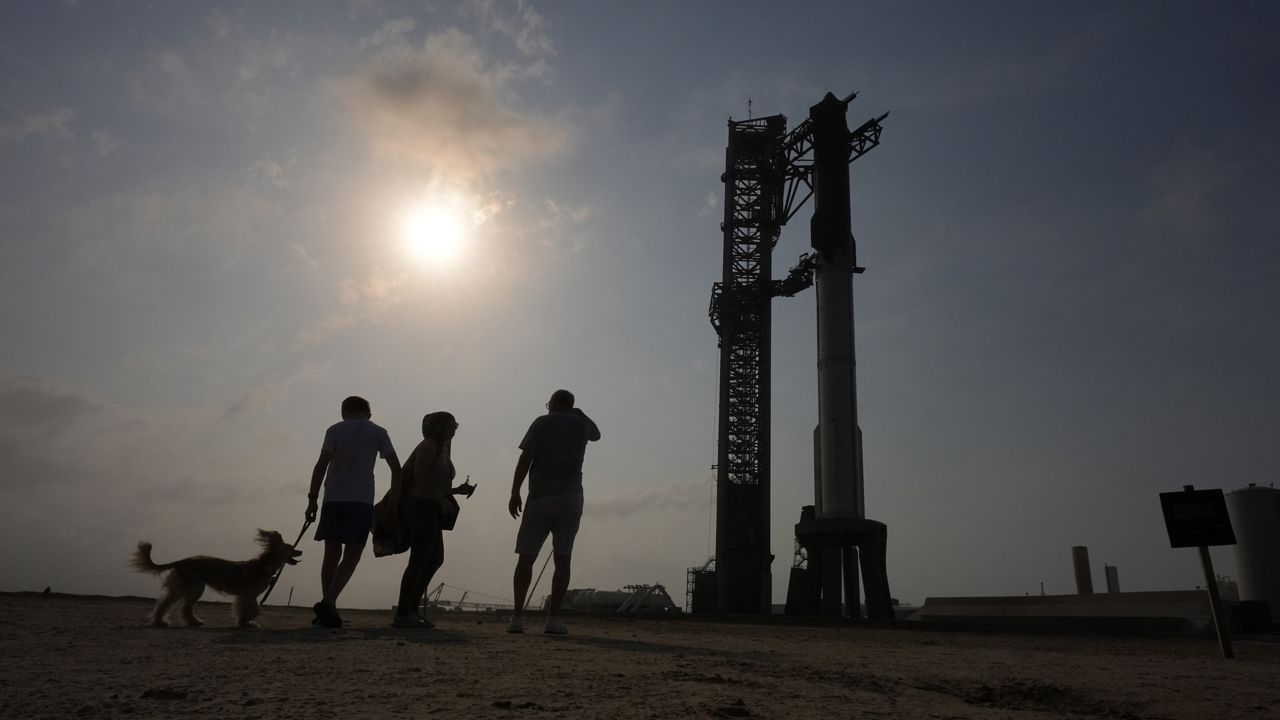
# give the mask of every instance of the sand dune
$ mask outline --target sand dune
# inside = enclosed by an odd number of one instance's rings
[[[508,635],[501,617],[457,612],[436,616],[437,630],[391,630],[384,612],[345,611],[349,627],[336,631],[312,628],[309,609],[268,607],[259,630],[236,630],[226,604],[201,604],[204,628],[155,629],[144,626],[148,601],[0,593],[0,645],[3,657],[0,718],[198,717],[227,718],[665,718],[680,717],[835,718],[1278,718],[1280,709],[1280,643],[1236,641],[1236,660],[1222,660],[1212,638],[1152,638],[938,632],[915,629],[700,622],[684,619],[572,618],[570,636]]]

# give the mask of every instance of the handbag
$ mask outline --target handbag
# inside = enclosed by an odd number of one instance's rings
[[[400,506],[411,493],[414,485],[414,465],[416,461],[416,450],[406,460],[402,467],[402,488],[399,502],[391,502],[389,489],[380,501],[374,505],[374,520],[372,530],[372,541],[375,558],[404,553],[411,548],[411,536],[408,525],[404,522]]]
[[[446,496],[446,500],[441,509],[440,524],[442,530],[450,531],[454,529],[460,510],[460,505],[454,498],[452,494]]]
[[[399,504],[390,502],[389,491],[374,507],[374,519],[372,531],[372,541],[375,558],[404,553],[411,547],[411,540],[407,524],[400,521]]]

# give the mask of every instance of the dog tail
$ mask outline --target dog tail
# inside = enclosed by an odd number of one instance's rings
[[[158,564],[153,561],[151,557],[152,544],[143,540],[138,545],[136,550],[131,559],[130,564],[136,571],[153,573],[157,574],[166,570],[172,567],[174,563],[162,564]]]

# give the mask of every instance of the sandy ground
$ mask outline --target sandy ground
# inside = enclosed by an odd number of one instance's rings
[[[327,631],[310,626],[310,609],[268,608],[257,630],[235,629],[225,604],[201,604],[204,628],[154,629],[142,624],[150,604],[141,600],[0,594],[0,718],[149,717],[284,718],[601,718],[742,717],[777,718],[1280,718],[1280,642],[1236,639],[1236,660],[1223,660],[1213,639],[938,632],[901,627],[809,626],[615,618],[572,618],[568,637],[544,636],[536,623],[525,636],[507,635],[503,618],[469,612],[438,615],[436,630],[394,630],[384,612],[344,611],[348,628]]]

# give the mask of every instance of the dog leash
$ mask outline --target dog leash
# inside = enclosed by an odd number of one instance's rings
[[[259,606],[265,606],[267,600],[283,572],[284,569],[287,564],[280,567],[263,596],[259,602]],[[304,524],[293,544],[295,549],[308,528],[312,524],[313,520],[307,519]]]

